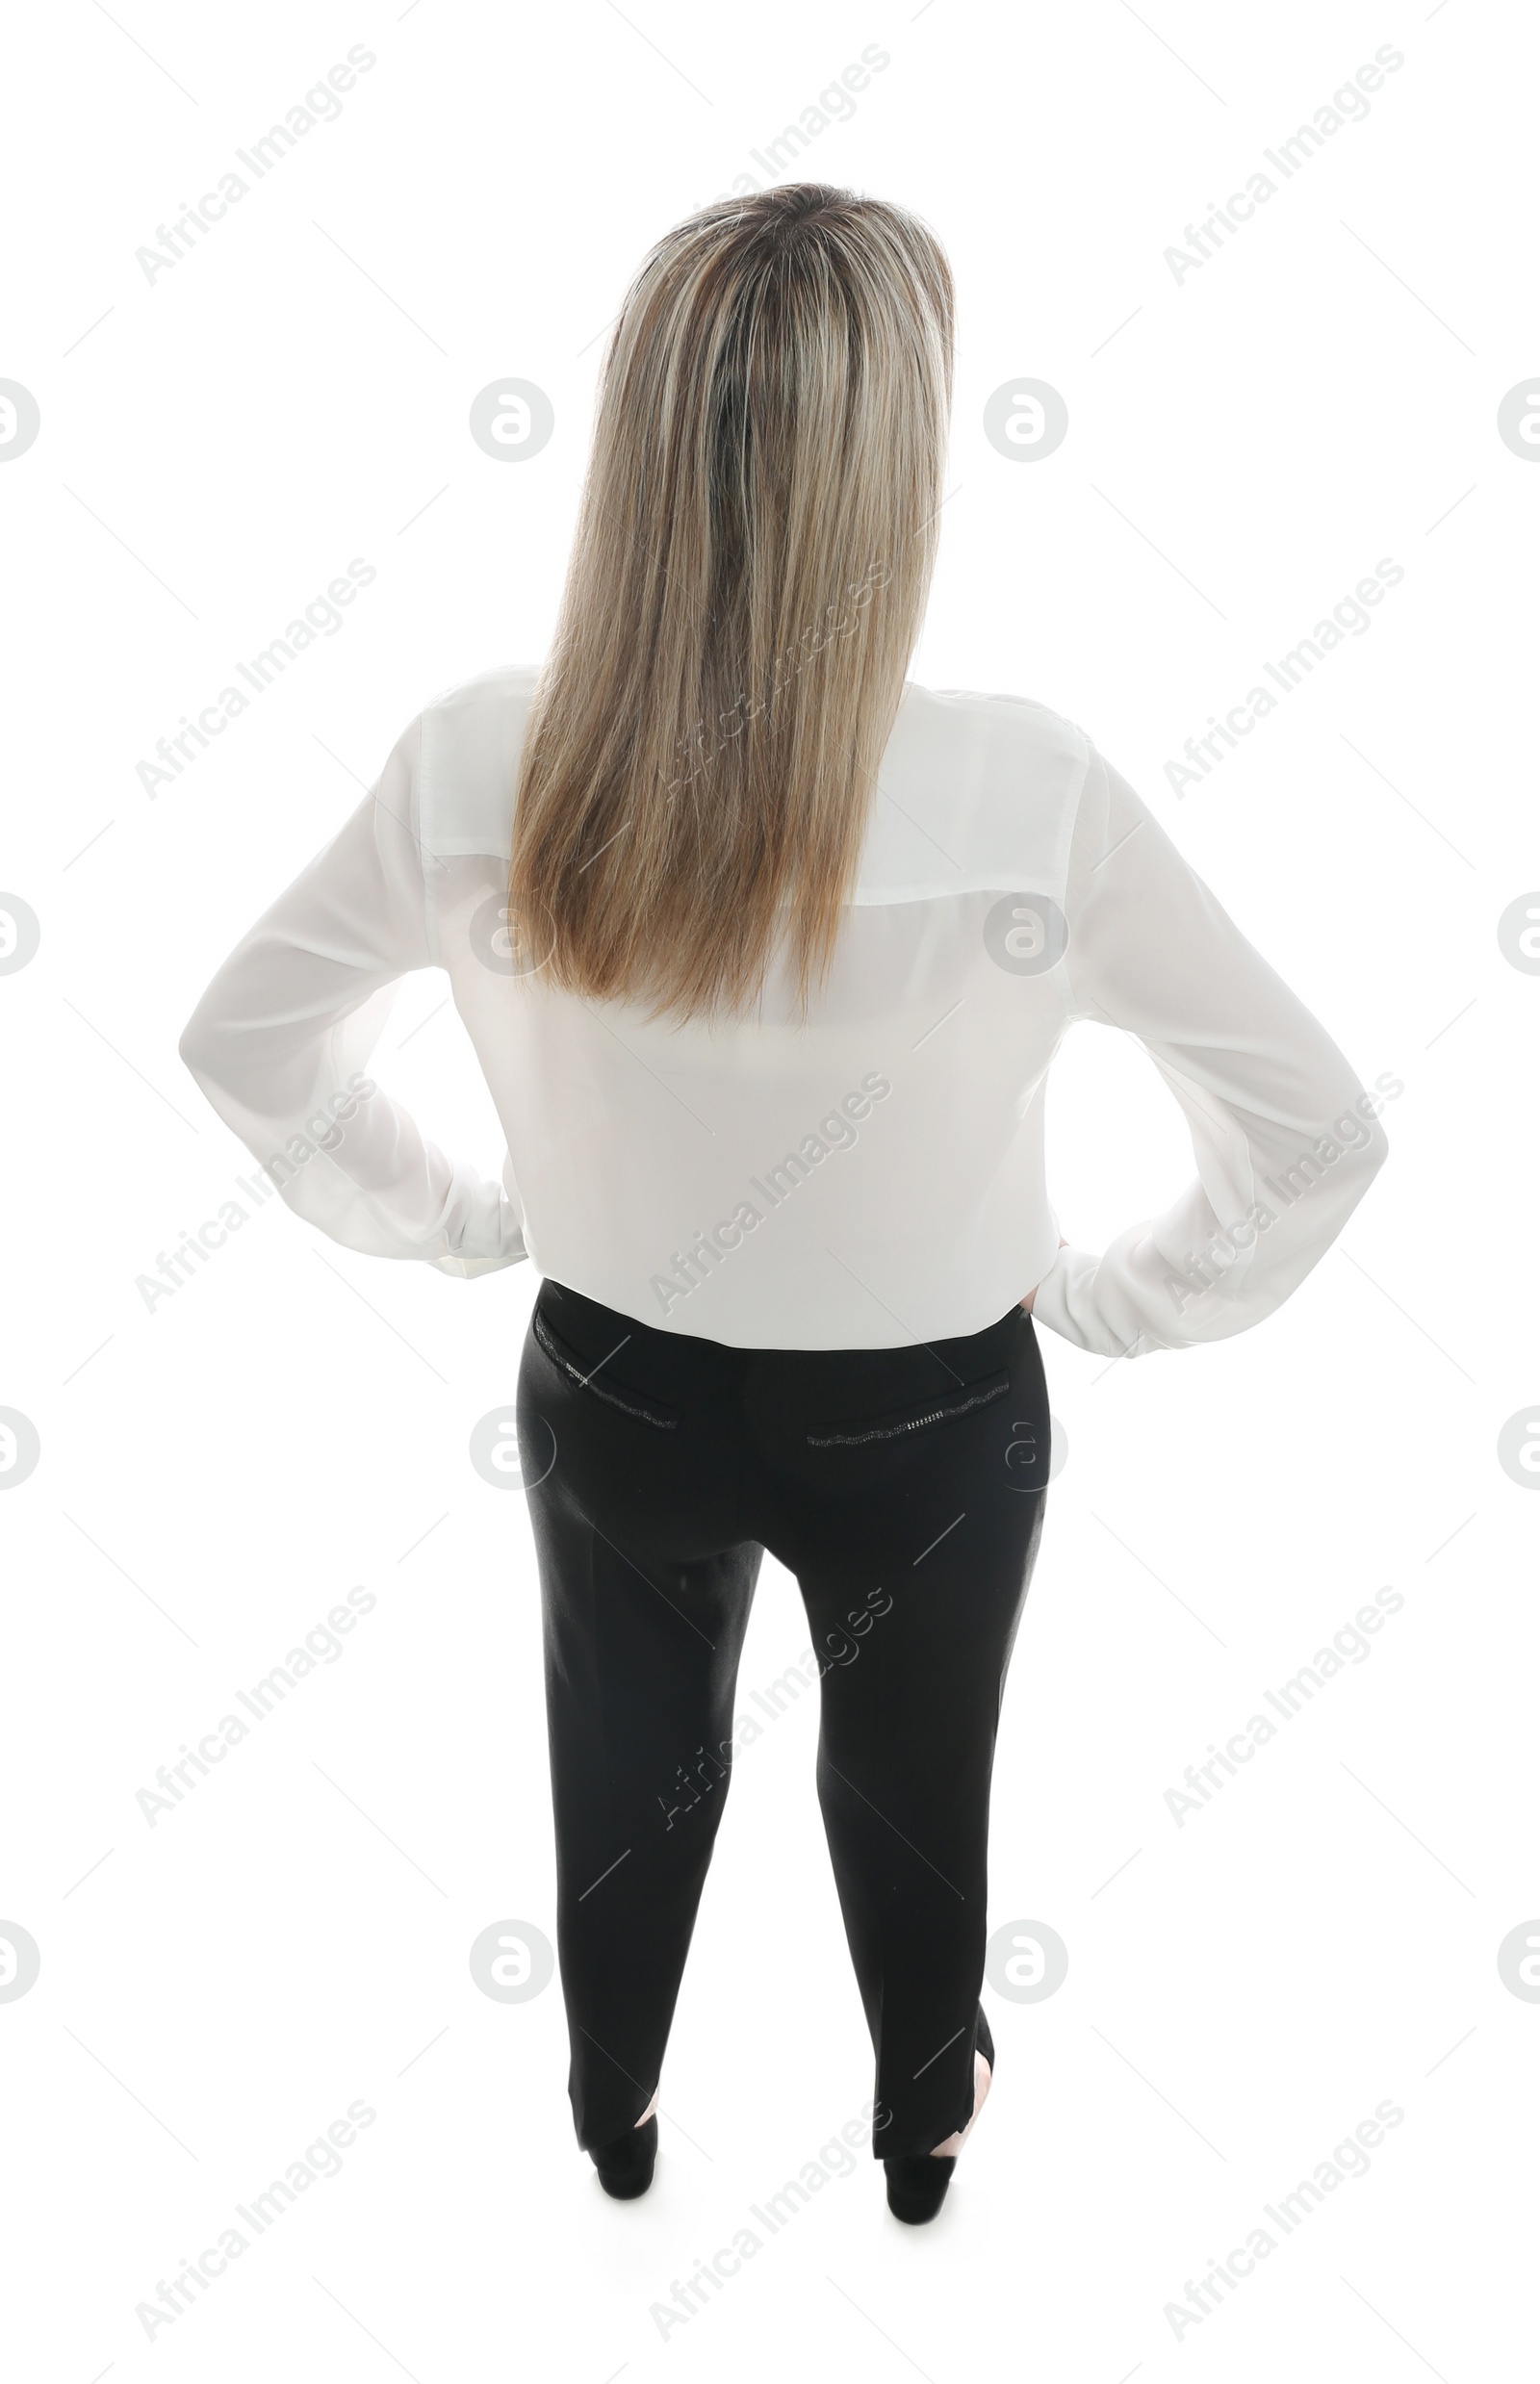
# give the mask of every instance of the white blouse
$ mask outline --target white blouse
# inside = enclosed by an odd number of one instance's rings
[[[515,772],[537,669],[511,666],[432,701],[400,737],[369,797],[224,961],[182,1035],[180,1052],[210,1101],[304,1218],[351,1248],[471,1276],[529,1257],[539,1271],[652,1325],[744,1347],[889,1347],[980,1331],[1037,1285],[1034,1317],[1083,1348],[1112,1356],[1222,1338],[1266,1318],[1322,1257],[1386,1156],[1378,1110],[1335,1044],[1230,921],[1142,803],[1075,725],[1028,699],[907,686],[886,751],[857,884],[824,993],[800,1024],[779,961],[767,976],[756,1014],[730,1024],[648,1022],[641,1006],[563,993],[510,944],[505,905]],[[1063,1246],[1043,1181],[1043,1089],[1062,1036],[1077,1017],[1114,1023],[1140,1038],[1186,1115],[1197,1177],[1164,1216],[1132,1223],[1101,1255]],[[368,1072],[400,975],[433,965],[446,970],[507,1139],[500,1185],[446,1157]]]

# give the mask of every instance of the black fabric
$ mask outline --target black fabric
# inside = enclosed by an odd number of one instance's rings
[[[1001,1697],[1041,1525],[1050,1450],[1046,1389],[1034,1326],[1019,1307],[973,1337],[879,1350],[743,1350],[640,1323],[547,1279],[538,1296],[520,1365],[519,1443],[540,1570],[558,1879],[557,1945],[572,2049],[569,2089],[580,2145],[604,2145],[635,2123],[654,2092],[731,1769],[738,1659],[764,1549],[797,1577],[822,1675],[816,1784],[852,1957],[876,2055],[874,2157],[926,2152],[968,2121],[986,1935],[988,1803]]]

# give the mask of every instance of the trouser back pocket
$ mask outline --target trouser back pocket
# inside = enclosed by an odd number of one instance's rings
[[[608,1357],[587,1363],[555,1333],[537,1304],[531,1320],[535,1339],[549,1359],[578,1390],[617,1409],[653,1428],[669,1431],[678,1427],[681,1411],[648,1393],[637,1392],[612,1373]]]
[[[900,1440],[960,1419],[1004,1397],[1010,1388],[1010,1371],[1003,1371],[900,1409],[866,1418],[819,1423],[808,1428],[807,1443],[813,1448],[856,1447]]]

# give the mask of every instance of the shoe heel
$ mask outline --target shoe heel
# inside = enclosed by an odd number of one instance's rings
[[[603,2189],[614,2198],[637,2198],[648,2191],[652,2183],[658,2145],[658,2123],[655,2115],[643,2127],[631,2129],[628,2135],[607,2144],[589,2148]]]
[[[940,2209],[957,2165],[954,2156],[920,2155],[885,2157],[887,2206],[894,2217],[909,2224],[924,2224],[933,2219]]]
[[[957,2166],[956,2156],[926,2155],[886,2157],[886,2198],[890,2213],[907,2224],[924,2224],[935,2218],[942,2205]],[[977,2009],[975,2046],[989,2066],[992,2081],[995,2069],[995,2047],[988,2019],[981,2003]]]

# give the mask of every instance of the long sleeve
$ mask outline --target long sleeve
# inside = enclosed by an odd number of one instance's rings
[[[1130,1225],[1101,1256],[1064,1246],[1034,1296],[1034,1317],[1081,1347],[1113,1357],[1217,1340],[1249,1327],[1274,1311],[1329,1248],[1386,1157],[1387,1141],[1376,1115],[1384,1102],[1364,1090],[1339,1048],[1235,926],[1127,782],[1092,750],[1068,869],[1066,962],[1074,1015],[1119,1027],[1140,1039],[1182,1110],[1190,1132],[1198,1176],[1164,1215]]]
[[[372,1256],[424,1260],[447,1273],[472,1277],[526,1257],[520,1218],[502,1187],[446,1158],[367,1072],[401,974],[432,965],[416,804],[420,720],[398,741],[375,785],[333,839],[244,937],[215,976],[180,1038],[179,1052],[210,1103],[273,1178],[291,1209],[338,1242]]]

